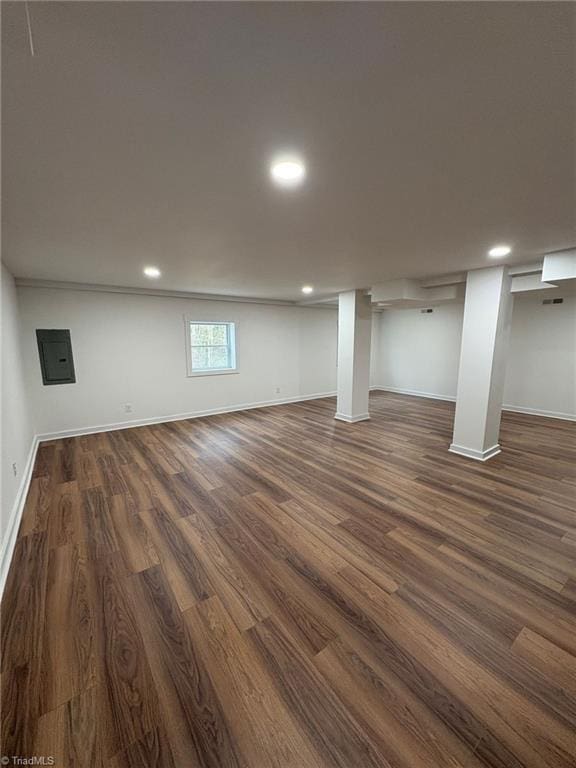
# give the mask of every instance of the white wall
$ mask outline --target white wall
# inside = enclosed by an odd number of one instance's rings
[[[25,473],[33,442],[34,435],[33,424],[28,411],[19,343],[19,317],[16,291],[13,278],[7,269],[2,264],[1,296],[2,382],[1,400],[2,404],[2,466],[1,473],[2,489],[1,493],[2,505],[0,520],[2,547],[2,554],[7,544],[7,537],[10,532],[9,527],[25,477]],[[17,474],[12,471],[15,462]]]
[[[504,394],[504,405],[514,408],[565,415],[576,415],[576,296],[568,289],[552,291],[538,291],[515,295]],[[419,309],[387,310],[380,315],[380,329],[374,382],[382,387],[454,399],[456,394],[463,314],[463,303],[435,307],[433,314],[421,314]],[[542,305],[543,298],[564,297],[564,303],[559,305]]]
[[[133,420],[152,419],[334,392],[336,385],[336,340],[337,312],[333,310],[110,293],[38,288],[19,288],[22,317],[22,344],[27,382],[37,433],[43,434],[108,425]],[[195,377],[186,377],[184,315],[203,320],[228,320],[237,322],[238,374]],[[72,385],[42,386],[35,335],[36,328],[69,328],[71,333],[77,382]],[[130,402],[134,412],[126,415],[123,405]]]
[[[41,288],[19,288],[24,366],[35,432],[40,435],[148,419],[154,419],[335,392],[336,383],[337,312],[333,309],[320,309]],[[543,292],[515,296],[505,395],[506,405],[568,414],[576,412],[574,381],[575,355],[576,298],[558,290],[545,296],[564,295],[564,304],[542,306]],[[444,397],[455,397],[459,358],[463,305],[453,304],[435,308],[433,314],[422,314],[417,310],[388,310],[374,318],[372,338],[371,384]],[[183,315],[200,318],[237,321],[239,374],[186,378]],[[78,383],[47,387],[42,385],[35,336],[35,328],[70,328]],[[29,419],[22,439],[28,445],[31,433]],[[124,403],[132,403],[133,413],[124,413]],[[23,408],[20,386],[18,412]]]
[[[514,304],[504,398],[504,403],[530,409],[576,414],[576,295],[571,296],[560,289],[552,293],[546,292],[546,298],[553,296],[564,296],[564,302],[559,305],[542,305],[542,297],[535,292],[517,297]]]
[[[432,314],[422,314],[419,309],[385,310],[380,316],[380,330],[378,352],[378,374],[376,383],[383,386],[446,397],[455,397],[459,361],[463,314],[463,304],[450,304],[434,308]]]

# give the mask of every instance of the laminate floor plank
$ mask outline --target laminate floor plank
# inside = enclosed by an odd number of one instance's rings
[[[45,533],[32,533],[17,540],[2,602],[1,643],[1,688],[2,700],[1,743],[5,754],[26,756],[32,753],[39,718],[42,711],[44,696],[44,686],[42,676],[42,663],[45,640],[45,612],[48,559],[47,537]]]
[[[149,615],[149,621],[142,627],[143,639],[157,693],[171,753],[179,766],[187,764],[204,768],[240,768],[244,763],[235,748],[222,707],[204,663],[192,641],[184,618],[160,567],[156,566],[133,576],[130,581],[133,586],[134,604],[140,614]]]
[[[200,601],[215,594],[213,585],[205,568],[185,536],[180,526],[162,506],[158,505],[154,509],[145,511],[141,514],[173,592],[181,610],[185,610]]]
[[[155,728],[133,744],[122,751],[108,762],[109,768],[143,768],[176,768],[173,755],[163,728]]]
[[[94,643],[95,623],[95,614],[90,587],[91,565],[88,560],[85,545],[68,543],[52,549],[49,554],[45,608],[45,622],[42,671],[44,694],[42,712],[45,713],[68,701],[96,683],[98,679],[97,674]]]
[[[282,701],[258,656],[245,637],[237,630],[217,597],[213,597],[190,609],[184,614],[195,643],[203,657],[225,709],[229,713],[231,727],[247,764],[253,766],[270,766],[276,768],[318,768],[326,764],[320,755],[316,753],[289,710]]]
[[[352,647],[339,638],[320,652],[315,659],[315,663],[346,705],[374,736],[376,740],[385,744],[393,765],[398,765],[407,768],[453,768],[479,768],[482,764],[474,755],[475,744],[468,746],[462,742],[414,696],[398,681],[382,675],[363,658],[361,650]]]
[[[267,615],[274,615],[296,639],[302,648],[314,654],[323,648],[336,635],[324,618],[323,607],[319,605],[315,598],[296,576],[285,561],[275,559],[254,539],[247,532],[232,524],[219,530],[220,535],[236,556],[244,571],[250,575],[250,589],[257,588]]]
[[[144,523],[142,517],[130,496],[123,495],[111,497],[111,516],[117,540],[125,562],[129,569],[134,572],[140,572],[160,563],[159,557],[149,532]]]
[[[47,527],[50,508],[53,497],[52,495],[51,480],[48,476],[40,476],[32,478],[23,514],[21,530],[21,535],[25,535],[45,531]]]
[[[290,712],[294,714],[302,731],[307,735],[327,764],[344,768],[391,768],[384,749],[378,749],[366,731],[361,727],[352,713],[342,702],[328,683],[282,632],[272,619],[267,619],[247,632],[266,671],[274,681],[276,689]]]
[[[576,765],[576,424],[504,412],[501,431],[502,453],[483,464],[448,453],[454,410],[452,403],[374,391],[370,397],[371,420],[354,425],[335,421],[332,398],[50,441],[39,447],[2,603],[2,753],[23,758],[54,756],[56,767],[95,768],[570,768]]]
[[[158,700],[143,642],[144,621],[149,619],[136,613],[129,589],[128,573],[119,557],[108,556],[93,560],[93,599],[95,606],[95,641],[98,678],[102,681],[98,691],[103,700],[98,706],[106,715],[107,731],[111,732],[107,741],[111,745],[106,757],[110,757],[144,736],[156,726],[159,720]]]
[[[55,765],[71,768],[108,768],[108,755],[115,750],[116,744],[113,734],[113,727],[105,693],[101,687],[97,685],[86,689],[81,693],[65,703],[41,716],[38,722],[33,753],[34,755],[52,757]]]
[[[68,483],[54,484],[50,494],[50,505],[46,525],[49,547],[52,548],[68,544],[78,545],[85,540],[85,531],[83,522],[82,493],[76,480]]]
[[[539,670],[562,690],[567,692],[572,698],[576,698],[576,658],[537,633],[524,626],[512,645],[513,653],[524,659],[534,668]],[[574,725],[576,729],[576,720]]]
[[[252,585],[252,580],[238,564],[237,560],[218,535],[194,515],[182,519],[181,528],[195,555],[202,564],[214,588],[234,622],[241,631],[247,630],[269,614],[264,601],[259,598]]]

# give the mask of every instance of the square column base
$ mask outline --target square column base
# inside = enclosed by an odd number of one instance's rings
[[[366,413],[353,416],[340,413],[336,412],[334,419],[342,421],[349,423],[354,423],[370,419],[369,413]]]
[[[502,452],[499,443],[483,451],[479,451],[475,449],[469,448],[451,443],[449,450],[450,452],[480,461],[485,461]]]

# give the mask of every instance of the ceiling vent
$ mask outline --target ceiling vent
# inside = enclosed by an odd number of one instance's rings
[[[564,300],[563,298],[556,298],[552,299],[544,299],[542,303],[546,305],[553,304],[562,304]]]

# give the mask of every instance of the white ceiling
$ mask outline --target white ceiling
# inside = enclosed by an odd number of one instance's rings
[[[502,241],[515,246],[508,263],[531,261],[548,251],[569,247],[575,243],[574,86],[575,5],[568,3],[43,3],[29,3],[36,54],[30,57],[23,3],[3,3],[3,260],[20,277],[292,299],[301,299],[300,285],[311,282],[320,295],[400,277],[419,277],[488,265],[487,248]],[[270,186],[266,166],[275,151],[293,148],[305,155],[309,177],[301,190],[288,192]],[[140,272],[147,263],[161,267],[163,278],[151,284]]]

